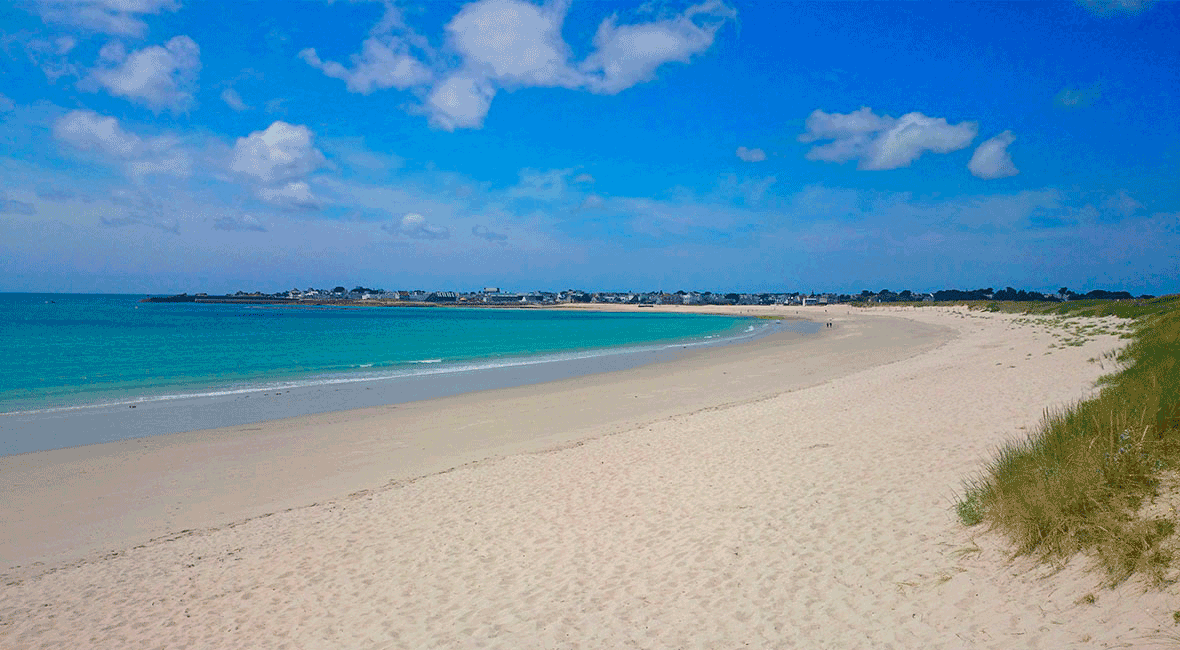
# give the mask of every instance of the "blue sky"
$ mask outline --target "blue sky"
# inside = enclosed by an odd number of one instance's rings
[[[1119,289],[1157,294],[1180,292],[1180,3],[1141,0],[1058,2],[548,2],[221,2],[174,0],[17,0],[0,21],[0,291],[181,292],[347,285],[468,290],[490,285],[517,289],[839,291],[997,287]]]

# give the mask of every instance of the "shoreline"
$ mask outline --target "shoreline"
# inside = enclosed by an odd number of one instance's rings
[[[485,459],[557,447],[691,411],[767,397],[915,353],[939,339],[940,328],[903,327],[915,340],[895,341],[890,328],[870,320],[806,335],[779,331],[745,343],[673,351],[661,360],[602,372],[387,405],[338,410],[231,426],[143,437],[0,457],[0,511],[18,514],[0,529],[0,575],[27,572],[32,563],[58,564],[188,529],[205,528],[334,498],[389,482],[427,475]],[[781,309],[742,308],[742,315],[792,315]],[[806,358],[785,362],[779,357],[790,352]],[[398,435],[386,436],[375,428],[396,428]],[[565,405],[557,410],[546,407],[549,402]]]
[[[455,362],[411,371],[410,366],[379,371],[362,371],[258,383],[251,386],[214,388],[198,392],[146,396],[93,404],[0,413],[0,457],[161,435],[248,425],[307,415],[399,404],[487,390],[537,384],[585,375],[618,371],[646,364],[672,360],[687,350],[743,344],[784,329],[806,332],[811,328],[756,321],[755,330],[701,339],[630,344],[616,347]]]

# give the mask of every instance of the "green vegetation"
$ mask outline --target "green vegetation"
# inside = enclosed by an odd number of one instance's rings
[[[1139,573],[1158,583],[1168,579],[1179,544],[1173,536],[1180,513],[1163,503],[1170,495],[1176,501],[1180,484],[1180,295],[1154,299],[1129,301],[1076,301],[1046,304],[983,303],[974,305],[976,309],[1062,316],[1118,316],[1137,319],[1131,343],[1116,357],[1120,370],[1101,379],[1098,396],[1059,412],[1047,413],[1040,427],[1026,439],[1008,444],[999,451],[980,478],[970,482],[955,508],[961,522],[969,526],[982,523],[1010,538],[1018,554],[1032,554],[1046,561],[1063,561],[1080,552],[1094,558],[1113,584]],[[1073,345],[1098,331],[1078,323],[1063,335],[1063,345]]]

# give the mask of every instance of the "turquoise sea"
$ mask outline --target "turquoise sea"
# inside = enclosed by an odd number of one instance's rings
[[[548,361],[748,335],[757,322],[728,316],[649,313],[631,314],[520,309],[231,305],[180,303],[140,303],[141,295],[0,294],[0,331],[4,349],[0,361],[0,414],[53,411],[102,404],[132,403],[275,388],[369,381],[385,378],[530,364]]]

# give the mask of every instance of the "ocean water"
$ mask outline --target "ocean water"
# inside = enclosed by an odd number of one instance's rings
[[[759,322],[728,316],[650,313],[628,314],[573,311],[506,309],[339,307],[141,303],[136,295],[0,294],[0,415],[52,412],[103,404],[137,403],[268,389],[354,382],[529,364],[630,350],[749,336]]]

